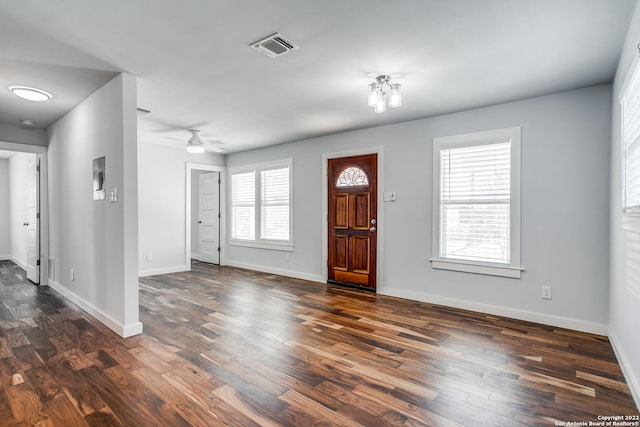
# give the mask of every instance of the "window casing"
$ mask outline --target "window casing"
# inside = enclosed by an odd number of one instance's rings
[[[520,257],[520,159],[521,131],[520,127],[436,138],[433,142],[433,209],[432,264],[433,268],[518,278],[521,276]]]
[[[233,168],[230,169],[230,244],[233,245],[293,251],[292,224],[292,158],[280,161]]]
[[[637,57],[633,63],[622,87],[619,97],[621,108],[621,142],[622,164],[622,191],[623,214],[636,216],[640,214],[640,64]]]

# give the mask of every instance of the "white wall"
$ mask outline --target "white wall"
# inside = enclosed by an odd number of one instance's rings
[[[11,215],[10,222],[11,244],[11,259],[17,264],[26,270],[27,260],[27,227],[23,226],[27,219],[28,188],[27,183],[29,162],[35,160],[36,155],[32,153],[15,153],[9,160],[10,202],[10,207]]]
[[[9,168],[9,159],[0,159],[0,260],[6,260],[11,259],[11,237],[10,220],[11,216],[10,205],[10,191]]]
[[[611,253],[610,288],[609,300],[610,304],[610,338],[623,369],[628,383],[634,394],[635,402],[640,408],[640,343],[638,329],[640,322],[640,279],[637,272],[640,267],[640,234],[622,229],[622,205],[620,126],[621,114],[618,97],[621,87],[634,57],[638,56],[638,43],[640,43],[640,1],[634,13],[618,67],[613,87],[612,118],[610,216],[610,249]]]
[[[138,319],[137,243],[137,193],[136,82],[134,77],[122,73],[89,97],[48,129],[49,159],[50,256],[54,263],[53,273],[48,283],[122,336],[129,336],[142,332],[142,325]],[[92,161],[102,155],[106,158],[105,177],[108,199],[111,191],[117,188],[118,199],[115,204],[108,200],[96,201],[92,200]],[[70,277],[73,268],[74,280]]]
[[[19,125],[15,125],[6,123],[0,123],[0,141],[10,142],[16,144],[32,145],[46,147],[47,143],[46,132],[40,129],[22,129]],[[14,147],[15,150],[20,150],[20,148]]]
[[[227,247],[227,264],[320,280],[324,279],[322,266],[326,258],[322,251],[322,154],[366,147],[383,147],[381,185],[383,190],[397,192],[397,202],[383,204],[380,227],[383,238],[382,274],[378,284],[380,293],[439,303],[606,334],[608,321],[608,189],[611,85],[593,87],[427,119],[329,136],[227,156],[227,167],[293,157],[294,228],[293,232],[295,248],[288,263],[283,252],[231,246]],[[522,261],[526,269],[520,280],[432,269],[428,259],[431,255],[432,139],[436,137],[522,125]],[[541,285],[553,286],[553,300],[541,300]]]
[[[212,165],[224,165],[224,157],[215,153],[195,154],[187,153],[185,149],[165,147],[156,144],[140,143],[139,148],[138,168],[139,190],[139,255],[140,276],[144,276],[190,270],[190,265],[185,265],[186,249],[186,163],[191,162]],[[148,253],[152,255],[152,261],[146,261]]]

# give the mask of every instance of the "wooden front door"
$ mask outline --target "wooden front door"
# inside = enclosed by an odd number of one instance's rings
[[[377,154],[344,158],[328,159],[328,282],[358,286],[374,290],[376,289],[377,209]]]

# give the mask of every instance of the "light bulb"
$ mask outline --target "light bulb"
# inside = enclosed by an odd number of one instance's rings
[[[368,86],[370,87],[370,92],[368,98],[368,106],[372,107],[376,105],[378,98],[378,92],[377,94],[378,89],[378,85],[376,83],[372,83]]]
[[[378,97],[378,99],[375,105],[374,111],[377,113],[384,113],[386,110],[386,105],[384,97],[384,92],[382,92]]]
[[[392,84],[391,87],[392,91],[390,96],[389,105],[391,107],[397,107],[401,106],[400,84]]]

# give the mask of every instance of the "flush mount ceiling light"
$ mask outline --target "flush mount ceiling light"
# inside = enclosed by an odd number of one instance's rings
[[[389,84],[391,77],[388,75],[381,75],[376,77],[376,81],[370,84],[370,92],[368,98],[368,105],[374,108],[375,113],[385,113],[387,104],[393,108],[401,106],[400,84]]]
[[[49,93],[40,89],[24,86],[10,86],[10,90],[17,96],[26,100],[37,102],[47,101],[52,98],[52,95]]]

